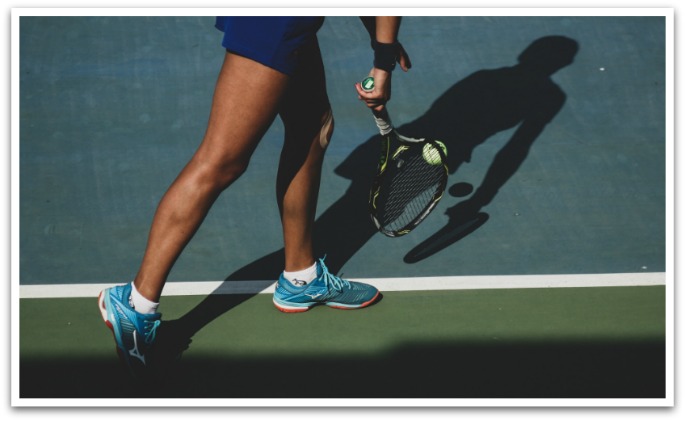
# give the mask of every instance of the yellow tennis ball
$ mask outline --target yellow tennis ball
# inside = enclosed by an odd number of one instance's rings
[[[438,165],[442,163],[441,157],[438,151],[431,143],[424,144],[422,155],[424,160],[431,165]],[[435,143],[439,145],[442,150],[444,155],[447,156],[447,150],[445,145],[440,141],[435,141]]]

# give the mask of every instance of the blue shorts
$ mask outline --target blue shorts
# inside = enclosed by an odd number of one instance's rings
[[[288,75],[292,75],[298,67],[298,49],[310,43],[317,41],[316,34],[324,22],[324,17],[224,17],[216,17],[216,28],[224,32],[222,46],[231,52],[251,59]]]

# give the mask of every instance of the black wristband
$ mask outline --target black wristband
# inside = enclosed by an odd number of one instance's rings
[[[387,43],[380,43],[375,40],[372,40],[372,47],[374,51],[374,67],[390,72],[394,70],[399,53],[400,44],[397,42],[389,44]]]

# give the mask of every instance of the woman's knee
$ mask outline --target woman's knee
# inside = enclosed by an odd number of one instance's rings
[[[202,154],[197,154],[193,159],[192,163],[199,185],[217,191],[223,191],[244,174],[248,167],[249,163],[249,158],[229,155],[224,157],[202,157]]]

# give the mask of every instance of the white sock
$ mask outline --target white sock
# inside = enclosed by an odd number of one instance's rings
[[[283,276],[295,286],[301,286],[306,284],[314,280],[317,276],[317,266],[316,261],[312,266],[302,270],[298,271],[294,271],[290,272],[286,271],[283,272]]]
[[[158,308],[159,304],[149,300],[140,294],[133,283],[131,283],[132,287],[129,303],[135,310],[137,312],[143,314],[151,314],[156,313]]]

